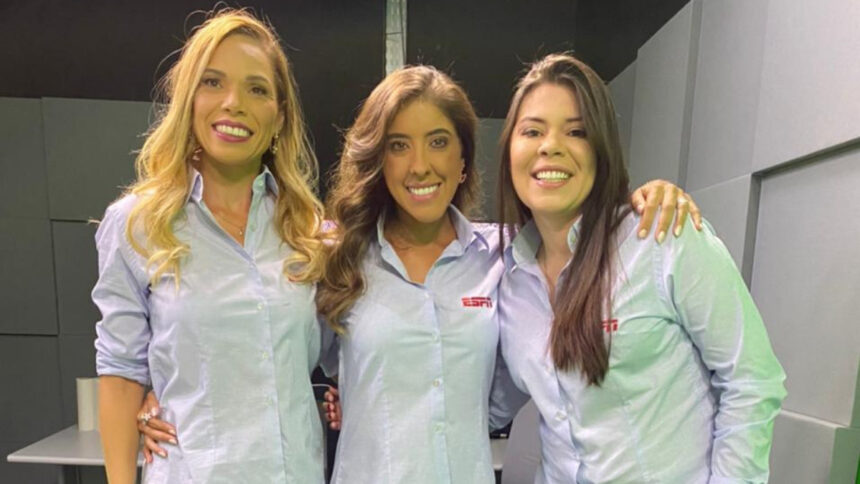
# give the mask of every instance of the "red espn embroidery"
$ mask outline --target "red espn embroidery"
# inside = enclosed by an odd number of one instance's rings
[[[609,333],[617,331],[618,327],[618,321],[617,319],[613,319],[608,321],[603,321],[602,324],[603,328],[606,333]]]
[[[487,297],[463,297],[462,300],[462,305],[465,307],[481,307],[492,308],[492,302],[491,298]]]

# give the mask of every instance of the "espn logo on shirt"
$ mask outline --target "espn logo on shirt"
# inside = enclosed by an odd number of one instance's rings
[[[483,307],[488,308],[492,308],[492,302],[491,298],[487,297],[462,297],[462,303],[463,307],[472,307],[479,308]]]
[[[614,332],[618,330],[618,320],[616,319],[612,319],[607,321],[603,321],[602,324],[603,328],[606,333],[610,333]]]

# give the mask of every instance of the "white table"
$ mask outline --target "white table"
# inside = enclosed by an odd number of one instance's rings
[[[104,466],[104,458],[98,431],[79,431],[77,425],[73,425],[6,456],[9,463],[51,464],[64,466],[60,479],[61,484],[74,475],[77,479],[78,471],[77,466]],[[143,463],[143,456],[139,452],[137,462],[139,468]]]

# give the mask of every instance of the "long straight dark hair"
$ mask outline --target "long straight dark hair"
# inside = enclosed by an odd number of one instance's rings
[[[629,212],[629,179],[624,164],[615,117],[615,112],[608,89],[603,80],[587,65],[568,54],[551,54],[533,64],[528,72],[518,83],[506,120],[501,139],[502,151],[499,180],[500,236],[504,242],[504,231],[512,235],[533,217],[531,212],[515,194],[511,174],[510,143],[520,108],[525,97],[537,87],[544,84],[554,84],[569,89],[574,93],[584,120],[586,135],[596,154],[596,174],[593,188],[581,207],[582,219],[572,261],[564,273],[553,304],[554,317],[550,337],[549,347],[555,365],[562,370],[578,369],[583,373],[588,383],[600,386],[608,370],[610,349],[604,341],[603,319],[611,319],[612,265],[616,252],[615,233],[622,220]]]

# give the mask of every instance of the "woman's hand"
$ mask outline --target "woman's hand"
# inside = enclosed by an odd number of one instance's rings
[[[143,435],[144,444],[143,449],[144,457],[147,463],[152,463],[153,459],[153,452],[163,457],[167,457],[167,451],[159,445],[159,442],[166,442],[177,446],[176,433],[175,428],[170,424],[158,418],[160,411],[159,403],[152,390],[147,395],[138,413],[138,429]]]
[[[649,182],[635,190],[631,196],[631,203],[641,218],[637,233],[640,238],[645,238],[653,225],[654,219],[659,207],[660,213],[655,232],[655,238],[659,244],[664,240],[674,217],[675,221],[673,232],[676,237],[680,235],[688,215],[692,217],[694,225],[698,230],[702,230],[702,223],[700,210],[690,196],[679,187],[667,181],[658,179]]]
[[[329,424],[329,427],[333,430],[340,430],[341,426],[342,414],[338,389],[334,387],[330,387],[326,392],[324,397],[326,401],[322,404],[325,411],[326,420]]]

